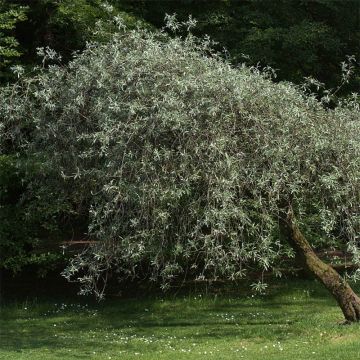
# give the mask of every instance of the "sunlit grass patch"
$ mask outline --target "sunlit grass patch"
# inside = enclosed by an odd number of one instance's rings
[[[289,359],[360,359],[359,325],[342,326],[337,323],[342,319],[341,311],[319,284],[312,281],[294,281],[290,283],[280,282],[270,287],[267,296],[263,296],[232,292],[219,295],[209,294],[205,296],[190,292],[175,296],[170,295],[137,299],[109,299],[99,304],[79,298],[52,301],[44,299],[3,304],[1,311],[1,326],[0,359],[30,359],[144,359],[148,360],[175,359]]]

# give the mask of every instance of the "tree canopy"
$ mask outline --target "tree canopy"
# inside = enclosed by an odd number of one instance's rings
[[[166,33],[138,29],[118,32],[108,44],[89,44],[86,50],[65,66],[53,65],[32,78],[22,78],[15,84],[3,89],[0,99],[1,135],[1,151],[24,152],[43,169],[29,185],[48,201],[63,199],[72,212],[87,210],[89,217],[89,232],[98,242],[73,260],[65,273],[70,279],[85,270],[85,275],[80,276],[84,293],[95,289],[101,295],[97,283],[112,268],[121,278],[147,273],[151,280],[160,280],[166,286],[176,277],[190,276],[204,278],[224,277],[237,278],[245,276],[247,269],[255,264],[262,269],[274,269],[281,254],[289,251],[281,227],[282,222],[291,209],[293,225],[303,228],[306,236],[340,240],[354,253],[356,261],[360,221],[360,127],[357,101],[344,101],[334,110],[325,109],[314,96],[304,94],[301,89],[287,82],[274,83],[268,73],[244,66],[234,67],[213,49],[208,37],[200,40],[189,34],[183,38],[169,37]],[[168,19],[168,27],[173,30],[189,29],[195,24],[192,19],[179,25],[171,15]],[[47,49],[43,54],[47,60],[56,59],[56,54]]]

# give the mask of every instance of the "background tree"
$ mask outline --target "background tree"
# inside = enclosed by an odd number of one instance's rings
[[[19,43],[15,36],[15,28],[18,23],[26,20],[26,7],[24,7],[1,0],[0,3],[0,82],[8,79],[9,67],[20,57],[21,53],[19,47]]]
[[[113,0],[113,3],[139,16],[159,28],[163,27],[163,19],[164,13],[172,14],[176,12],[180,19],[186,19],[190,13],[199,21],[196,32],[199,36],[207,34],[218,43],[218,49],[226,48],[233,64],[243,63],[247,55],[246,61],[250,66],[259,63],[262,67],[270,66],[277,70],[278,80],[286,80],[298,83],[302,82],[305,77],[311,76],[325,83],[327,87],[336,87],[341,81],[341,73],[339,65],[349,55],[354,55],[359,59],[360,51],[360,6],[358,1],[314,0],[310,1],[286,0],[273,1],[263,0],[250,1],[246,0],[228,0],[214,1],[192,0],[168,1],[139,1]],[[355,76],[351,83],[342,89],[343,94],[358,90],[360,85],[359,71],[356,79]]]
[[[117,34],[109,44],[90,46],[66,67],[54,66],[31,79],[26,79],[4,90],[1,97],[2,143],[10,142],[24,150],[39,162],[52,170],[45,178],[37,177],[36,188],[45,190],[50,187],[65,193],[70,204],[86,204],[89,212],[89,233],[100,242],[74,259],[66,271],[67,278],[80,275],[83,293],[93,290],[102,296],[98,285],[111,269],[116,271],[121,279],[146,273],[151,280],[161,280],[165,286],[177,277],[242,278],[253,263],[263,270],[276,269],[276,260],[291,247],[305,266],[327,287],[337,300],[347,321],[359,321],[360,302],[347,283],[328,265],[319,260],[306,239],[307,233],[343,242],[354,255],[354,261],[358,262],[360,179],[360,155],[358,105],[356,101],[345,101],[334,110],[327,110],[312,96],[307,96],[298,88],[288,83],[275,84],[269,78],[269,74],[260,72],[255,68],[234,68],[212,49],[208,38],[200,41],[190,35],[184,38],[169,38],[164,32],[154,33],[144,30],[135,30]],[[194,20],[181,24],[168,16],[168,27],[174,31],[192,28]],[[311,231],[307,232],[308,218],[318,219]],[[18,126],[25,122],[29,125],[25,134]]]
[[[299,83],[306,77],[311,76],[326,84],[326,87],[336,87],[341,81],[340,62],[344,61],[347,55],[354,55],[359,59],[360,49],[360,35],[359,4],[357,0],[340,1],[326,0],[299,1],[295,0],[268,1],[264,0],[226,0],[214,1],[192,0],[166,1],[160,0],[144,1],[110,0],[111,8],[106,1],[98,0],[35,0],[30,2],[26,0],[8,0],[0,12],[6,16],[7,8],[18,9],[22,6],[28,6],[27,20],[19,22],[11,34],[23,54],[19,62],[30,67],[38,63],[36,48],[48,46],[61,53],[65,62],[70,60],[73,52],[84,48],[86,41],[92,39],[96,22],[109,20],[120,13],[126,20],[128,27],[135,26],[140,18],[158,28],[162,27],[165,13],[171,14],[176,12],[179,18],[186,19],[190,13],[199,21],[195,33],[202,36],[207,34],[217,41],[219,50],[225,47],[230,51],[227,55],[235,65],[244,62],[246,56],[246,62],[250,65],[270,66],[277,70],[278,80],[286,80]],[[360,84],[358,65],[357,74],[337,95],[348,94],[359,89]],[[7,79],[12,74],[7,70]]]

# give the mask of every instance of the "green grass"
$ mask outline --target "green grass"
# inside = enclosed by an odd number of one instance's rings
[[[1,309],[0,330],[0,359],[14,360],[61,359],[145,359],[237,359],[288,360],[315,359],[348,360],[360,358],[360,325],[341,326],[337,323],[343,318],[340,310],[319,284],[313,281],[290,280],[273,284],[270,288],[267,296],[253,296],[238,292],[223,292],[219,295],[210,294],[203,296],[194,294],[136,299],[110,299],[100,304],[84,302],[83,298],[57,302],[43,299],[3,304]]]

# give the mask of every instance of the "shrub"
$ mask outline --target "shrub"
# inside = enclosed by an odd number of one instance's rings
[[[301,227],[311,215],[319,218],[316,234],[331,239],[341,235],[355,253],[359,226],[360,171],[359,120],[355,101],[332,110],[326,109],[312,96],[306,96],[296,87],[288,83],[273,83],[267,74],[245,66],[234,68],[211,50],[211,43],[208,39],[198,40],[189,34],[185,39],[167,37],[164,32],[154,33],[139,29],[117,34],[105,45],[92,44],[66,66],[53,66],[35,78],[27,79],[5,90],[2,98],[3,140],[18,143],[18,123],[29,122],[31,130],[22,138],[21,146],[53,170],[53,176],[37,186],[47,189],[50,183],[56,192],[66,188],[66,199],[72,203],[89,203],[89,233],[100,241],[71,262],[65,274],[70,278],[85,269],[85,275],[81,277],[84,292],[94,289],[101,294],[96,284],[112,267],[122,277],[139,275],[145,271],[152,280],[161,279],[166,286],[175,276],[219,277],[238,278],[246,275],[246,268],[255,264],[263,269],[275,268],[280,255],[286,250],[279,236],[279,217],[290,202]],[[176,29],[179,25],[170,17],[169,25]],[[191,20],[183,26],[192,27]]]

